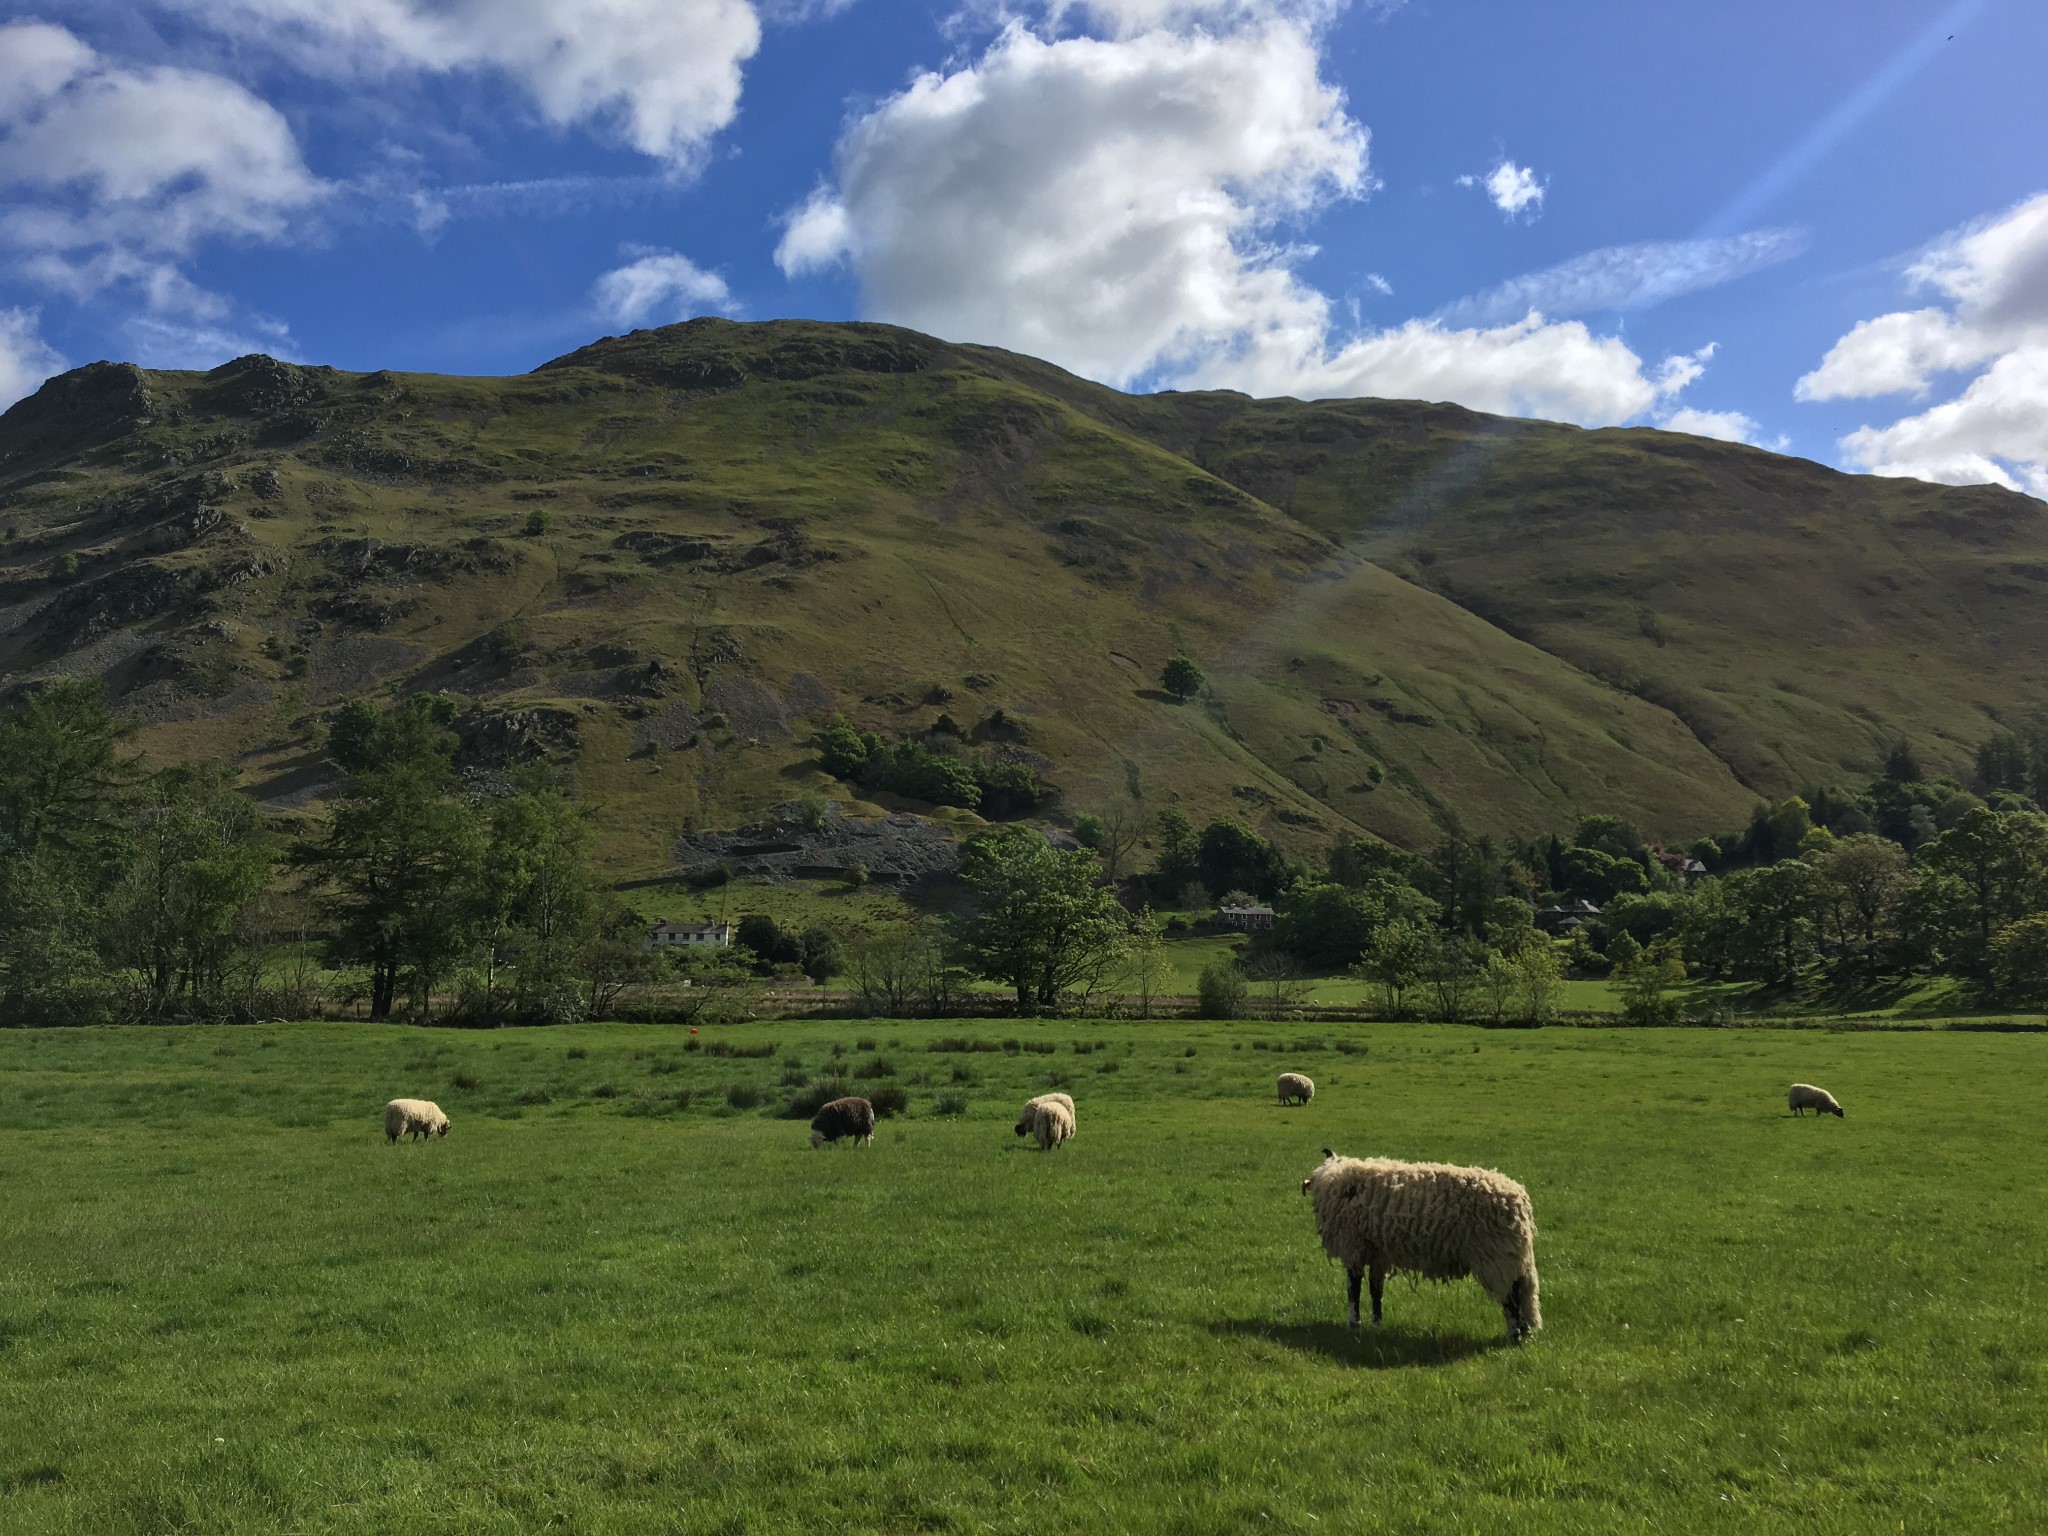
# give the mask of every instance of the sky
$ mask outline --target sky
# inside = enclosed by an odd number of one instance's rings
[[[1232,387],[1260,395],[1417,397],[1595,426],[1637,424],[1740,440],[1851,469],[2048,493],[2048,11],[2041,0],[1738,0],[1699,6],[1617,0],[149,0],[0,0],[0,404],[95,358],[204,369],[250,351],[349,368],[492,374],[524,371],[600,336],[700,315],[877,319],[1029,353],[1123,389]]]

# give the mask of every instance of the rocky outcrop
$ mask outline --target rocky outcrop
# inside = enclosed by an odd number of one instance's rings
[[[764,821],[732,831],[689,834],[678,841],[676,861],[684,876],[701,877],[724,865],[734,873],[780,885],[803,879],[846,878],[856,865],[864,866],[871,879],[904,885],[950,876],[958,869],[960,853],[957,831],[915,815],[899,814],[876,818],[849,817],[829,807],[816,826],[807,825],[802,806],[786,803]]]

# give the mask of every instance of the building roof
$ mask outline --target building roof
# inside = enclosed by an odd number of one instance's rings
[[[653,933],[722,933],[730,930],[732,924],[725,922],[705,922],[699,923],[677,922],[661,917],[656,920],[653,929]]]
[[[1220,906],[1219,913],[1225,916],[1265,916],[1270,917],[1275,915],[1275,909],[1270,906],[1262,905],[1236,906]]]

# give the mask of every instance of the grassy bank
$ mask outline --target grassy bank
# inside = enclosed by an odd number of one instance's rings
[[[1552,1030],[1508,1035],[1422,1026],[1112,1025],[981,1022],[761,1025],[695,1037],[772,1056],[711,1056],[681,1028],[605,1026],[468,1034],[357,1026],[0,1033],[0,1528],[10,1532],[1040,1530],[2035,1530],[2048,1518],[2038,1266],[2048,1211],[2033,1164],[2048,1045],[2026,1036]],[[1321,1257],[1297,1183],[1323,1147],[1498,1165],[1529,1185],[1539,1222],[1545,1332],[1515,1351],[1476,1285],[1389,1289],[1387,1328],[1355,1342],[1341,1330],[1343,1275]],[[866,1069],[852,1086],[905,1086],[911,1107],[863,1151],[809,1151],[801,1124],[772,1116],[804,1078]],[[1043,1157],[1010,1135],[1016,1102],[1058,1079],[1081,1105],[1078,1139]],[[378,1110],[397,1093],[436,1097],[455,1121],[445,1142],[388,1148]],[[1845,1121],[1788,1118],[1785,1083],[1821,1081],[1849,1106]],[[1316,1076],[1314,1104],[1286,1112],[1270,1096],[1282,1066]]]

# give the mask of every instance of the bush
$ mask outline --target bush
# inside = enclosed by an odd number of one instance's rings
[[[551,524],[550,514],[544,509],[535,509],[528,514],[523,523],[522,532],[526,537],[537,537],[545,535],[549,531]]]
[[[955,1093],[946,1093],[939,1096],[934,1105],[933,1113],[940,1116],[955,1116],[964,1115],[968,1108],[968,1102],[963,1095]]]
[[[593,1096],[600,1099],[612,1099],[618,1097],[619,1089],[612,1083],[608,1081],[596,1086],[592,1091]]]
[[[892,1062],[886,1057],[876,1056],[857,1065],[852,1076],[857,1080],[872,1080],[896,1076],[896,1070]]]
[[[810,1120],[825,1103],[848,1095],[848,1086],[836,1075],[812,1080],[790,1098],[783,1113],[783,1118],[797,1120]]]
[[[878,1120],[906,1112],[908,1107],[908,1095],[906,1090],[893,1084],[868,1091],[866,1096],[873,1107]]]
[[[762,1100],[762,1091],[753,1084],[736,1082],[727,1087],[726,1098],[729,1107],[740,1110],[748,1110],[758,1107]]]
[[[1205,967],[1198,980],[1199,1014],[1206,1019],[1231,1020],[1245,1017],[1249,1010],[1250,990],[1248,980],[1233,959],[1218,959]]]

